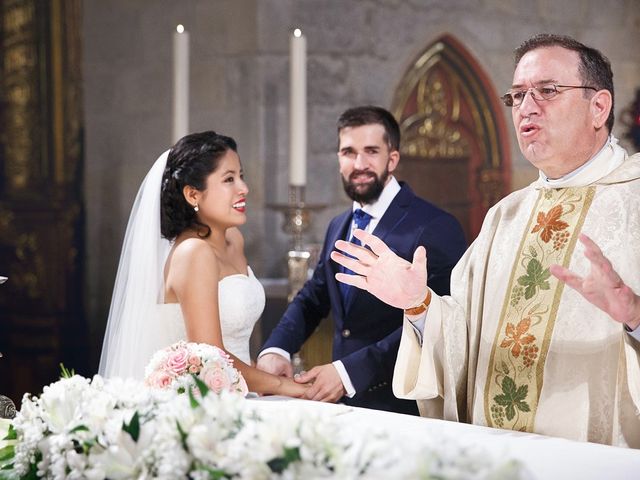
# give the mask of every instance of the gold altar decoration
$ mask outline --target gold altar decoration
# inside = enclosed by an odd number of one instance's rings
[[[325,207],[324,205],[305,203],[305,187],[289,185],[289,202],[285,205],[269,205],[273,208],[284,213],[283,231],[290,235],[290,249],[287,253],[287,271],[288,287],[287,298],[288,304],[292,301],[309,277],[310,269],[314,267],[311,263],[313,259],[312,252],[304,245],[304,233],[310,228],[312,212],[317,211]],[[299,353],[293,355],[292,362],[296,371],[331,361],[331,324],[330,319],[325,319],[320,325],[318,329],[306,342]]]
[[[460,220],[469,241],[476,237],[487,210],[508,192],[510,187],[510,162],[504,111],[495,89],[480,65],[460,42],[450,35],[444,35],[429,46],[412,62],[400,81],[393,100],[391,110],[400,125],[402,138],[401,149],[402,160],[396,172],[398,177],[408,179],[416,193],[430,200],[454,214]]]

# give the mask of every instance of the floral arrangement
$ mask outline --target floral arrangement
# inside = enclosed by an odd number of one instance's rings
[[[309,413],[307,402],[247,400],[240,394],[223,389],[216,395],[200,378],[194,377],[197,395],[189,388],[181,395],[173,389],[146,388],[140,381],[95,377],[90,380],[77,375],[72,375],[48,386],[39,397],[25,394],[20,410],[0,442],[0,478],[4,480],[45,478],[50,479],[207,479],[353,479],[357,478],[376,479],[390,478],[407,479],[433,478],[448,479],[509,479],[521,477],[521,466],[514,462],[496,461],[479,447],[474,450],[426,436],[424,442],[411,441],[363,426],[359,428],[341,428],[342,413],[349,413],[349,406],[336,414]]]
[[[223,391],[237,392],[245,396],[248,392],[248,387],[243,377],[233,366],[233,362],[227,353],[217,347],[208,344],[180,341],[154,354],[145,370],[145,384],[151,387],[166,389],[170,389],[178,393],[183,393],[190,389],[194,390],[196,386],[194,378],[198,378],[217,394]]]

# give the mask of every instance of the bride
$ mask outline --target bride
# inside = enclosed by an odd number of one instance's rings
[[[212,344],[228,352],[251,390],[263,394],[301,396],[307,387],[287,378],[274,376],[250,366],[249,339],[255,323],[261,314],[265,303],[264,290],[248,265],[244,253],[244,241],[238,226],[246,222],[246,196],[248,192],[235,142],[232,138],[209,131],[185,136],[158,158],[144,180],[136,197],[127,228],[103,344],[99,373],[106,377],[126,377],[143,378],[145,367],[154,352],[180,340]]]

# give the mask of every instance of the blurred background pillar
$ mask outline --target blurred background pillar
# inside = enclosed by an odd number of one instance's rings
[[[4,355],[0,362],[0,392],[18,403],[25,392],[39,394],[43,386],[59,378],[60,362],[79,373],[92,373],[87,364],[88,338],[83,312],[83,278],[81,262],[83,255],[84,221],[82,168],[83,164],[80,28],[81,0],[1,0],[0,6],[0,194],[0,273],[10,278],[0,289],[0,350]]]

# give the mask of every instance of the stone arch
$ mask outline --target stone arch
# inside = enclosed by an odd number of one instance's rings
[[[511,164],[503,108],[495,89],[481,66],[461,43],[452,36],[445,34],[430,45],[413,61],[401,79],[392,103],[392,111],[400,125],[402,137],[401,161],[396,172],[399,179],[410,179],[410,185],[418,195],[428,199],[455,215],[461,223],[470,242],[477,236],[487,210],[510,190]]]

